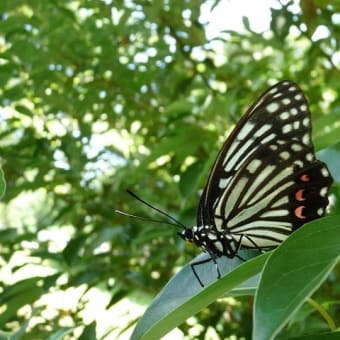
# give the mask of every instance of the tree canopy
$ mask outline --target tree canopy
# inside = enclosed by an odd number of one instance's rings
[[[2,0],[0,4],[0,149],[1,162],[0,191],[2,195],[0,228],[0,335],[26,339],[45,339],[49,338],[111,339],[127,337],[146,308],[174,274],[201,251],[188,246],[176,235],[177,227],[132,219],[114,212],[119,210],[136,215],[158,219],[163,218],[125,193],[128,188],[188,226],[195,224],[200,191],[205,184],[209,171],[223,142],[235,124],[260,93],[280,80],[291,79],[300,85],[309,100],[313,123],[313,141],[320,158],[327,164],[334,178],[331,194],[329,214],[324,223],[327,234],[319,242],[330,242],[339,212],[340,106],[339,85],[340,63],[340,6],[338,1],[273,1],[268,29],[262,32],[256,31],[247,17],[243,17],[243,30],[224,30],[215,37],[206,36],[207,23],[202,20],[202,10],[217,8],[222,1],[162,1],[108,0],[48,1],[38,0],[20,1]],[[232,335],[249,339],[252,333],[253,297],[252,290],[247,296],[221,298],[209,307],[203,306],[198,314],[180,323],[177,333],[190,339],[223,339]],[[308,292],[309,296],[319,287],[310,303],[304,303],[282,335],[287,337],[334,330],[340,326],[338,293],[339,289],[339,266],[335,266],[340,255],[340,251],[334,244],[327,269],[320,269],[318,283]],[[265,256],[253,259],[248,268],[262,268]],[[304,238],[297,233],[287,247]],[[280,263],[279,253],[268,260]],[[322,228],[322,219],[310,228]],[[209,301],[216,299],[210,289]],[[235,288],[235,295],[245,295]]]

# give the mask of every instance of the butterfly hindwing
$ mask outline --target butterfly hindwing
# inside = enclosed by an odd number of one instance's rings
[[[280,146],[266,158],[260,157],[249,160],[237,173],[233,178],[228,189],[223,194],[214,207],[215,225],[220,232],[227,230],[237,241],[242,234],[249,236],[242,241],[242,246],[263,248],[276,246],[280,243],[293,231],[305,223],[323,215],[328,202],[327,197],[328,187],[332,181],[327,169],[321,161],[314,159],[310,160],[311,153],[302,145],[297,142],[291,142]]]

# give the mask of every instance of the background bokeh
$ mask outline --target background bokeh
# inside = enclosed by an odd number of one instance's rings
[[[0,208],[0,323],[1,335],[11,333],[23,339],[46,339],[50,337],[69,339],[125,339],[144,310],[177,269],[199,252],[176,236],[176,229],[169,226],[136,220],[115,214],[116,209],[143,216],[160,218],[125,192],[129,188],[189,226],[194,224],[199,195],[218,150],[233,126],[261,92],[279,80],[290,79],[301,85],[309,100],[313,119],[313,138],[316,149],[327,163],[336,181],[332,188],[330,213],[339,212],[340,100],[339,94],[340,54],[340,5],[338,1],[268,1],[268,26],[260,30],[248,17],[237,14],[241,27],[231,29],[219,11],[232,11],[232,1],[215,1],[53,0],[1,0],[0,6],[0,154],[7,187]],[[243,297],[238,299],[223,299],[189,319],[176,332],[176,338],[195,339],[250,339],[253,297]],[[306,303],[282,334],[288,336],[328,328],[325,323]],[[325,304],[330,314],[339,317],[340,271],[338,266],[314,297]],[[214,32],[215,27],[214,18],[218,18],[219,31]],[[248,1],[241,1],[246,14]]]

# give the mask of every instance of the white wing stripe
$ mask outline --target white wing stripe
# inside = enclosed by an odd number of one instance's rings
[[[262,126],[255,132],[254,136],[256,137],[260,137],[261,136],[269,130],[270,130],[272,126],[268,124],[266,124]]]
[[[282,210],[273,210],[267,211],[260,215],[260,217],[272,217],[281,216],[285,216],[289,215],[289,211],[285,209],[280,209]]]
[[[278,200],[273,203],[271,207],[274,208],[276,208],[286,204],[289,203],[289,199],[288,196],[284,196]]]
[[[279,191],[273,191],[275,192],[270,192],[265,198],[261,200],[247,208],[245,208],[242,210],[232,218],[229,220],[227,226],[231,228],[236,225],[241,223],[246,220],[250,219],[253,215],[258,215],[261,210],[267,209],[271,206],[270,202],[281,192]],[[284,189],[289,187],[291,183],[285,183],[281,186],[280,190],[284,190]],[[232,210],[227,210],[228,204],[226,204],[225,216],[228,216],[227,212],[229,211],[229,215]]]
[[[256,189],[262,185],[263,185],[264,180],[270,176],[273,172],[275,170],[275,166],[273,165],[267,165],[260,173],[258,176],[254,176],[255,180],[251,183],[249,188],[247,188],[247,191],[242,200],[240,205],[243,206],[246,201],[247,203],[250,199],[251,201],[248,205],[253,203],[254,199],[253,195],[257,196],[256,193]]]
[[[233,190],[232,192],[227,198],[225,197],[226,191],[225,191],[223,195],[218,202],[217,207],[216,205],[215,215],[223,216],[227,221],[228,217],[226,211],[232,212],[231,211],[233,210],[228,208],[229,206],[234,207],[239,197],[239,193],[238,190]],[[241,192],[246,185],[247,183],[247,178],[244,177],[238,181],[238,188]],[[228,206],[225,210],[222,205],[224,201],[226,201],[227,199],[227,204]],[[224,210],[222,214],[222,209]]]
[[[292,226],[293,225],[289,222],[285,221],[286,222],[272,220],[258,219],[258,220],[250,222],[250,223],[231,228],[232,233],[235,234],[244,232],[246,230],[252,230],[253,228],[257,228],[259,229],[267,227],[267,228],[274,229],[279,228],[287,231],[291,230]]]
[[[230,172],[233,168],[238,169],[241,163],[243,162],[240,162],[240,157],[241,159],[244,154],[245,150],[250,146],[255,143],[254,142],[253,138],[249,138],[244,144],[243,142],[241,148],[237,150],[237,153],[232,156],[231,157],[225,165],[224,168],[226,172]],[[255,151],[255,149],[251,150],[254,151]],[[237,143],[238,145],[241,143]]]
[[[292,168],[288,168],[281,171],[268,182],[263,186],[264,181],[260,182],[259,184],[257,180],[254,182],[254,186],[257,182],[257,186],[261,188],[260,189],[250,200],[248,204],[249,205],[251,205],[262,197],[266,195],[266,193],[271,191],[273,187],[279,183],[292,174],[293,174],[293,170]],[[294,184],[295,183],[290,181],[285,183],[286,187]],[[279,191],[281,191],[284,189],[280,186]]]

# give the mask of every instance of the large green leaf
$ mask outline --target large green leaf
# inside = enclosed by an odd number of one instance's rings
[[[290,338],[286,338],[285,340],[326,340],[336,340],[340,339],[340,332],[335,332],[333,333],[324,333],[312,335],[302,336]]]
[[[236,258],[232,259],[222,258],[218,259],[218,264],[221,272],[225,274],[220,280],[216,280],[216,269],[212,262],[199,266],[198,265],[199,277],[206,285],[203,289],[199,284],[194,275],[189,264],[182,269],[164,288],[155,299],[137,325],[130,340],[143,339],[159,339],[172,329],[182,323],[190,316],[195,314],[218,298],[228,293],[228,295],[243,295],[255,292],[257,284],[257,279],[253,277],[260,272],[269,253],[256,257],[244,263],[240,260]],[[240,254],[243,258],[248,258],[254,254],[254,252],[248,251],[241,251]],[[208,255],[202,254],[195,258],[191,263],[204,259]]]
[[[340,258],[340,216],[336,215],[314,221],[305,225],[290,236],[271,256],[265,266],[262,275],[255,300],[254,325],[253,339],[258,340],[266,340],[273,339],[302,304],[322,283]]]

